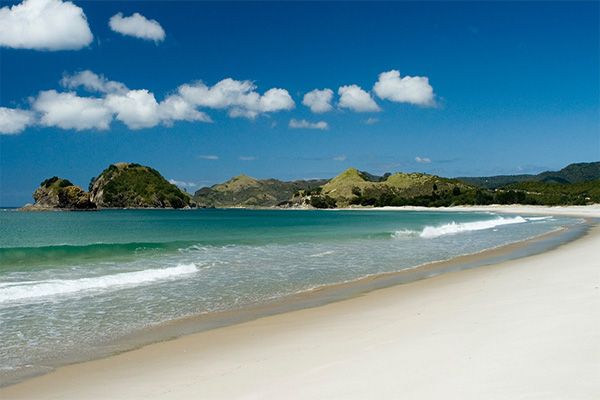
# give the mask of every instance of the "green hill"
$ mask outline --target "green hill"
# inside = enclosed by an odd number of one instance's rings
[[[365,173],[354,168],[350,168],[324,185],[320,194],[322,198],[327,199],[330,205],[334,201],[338,208],[354,204],[367,205],[393,205],[400,204],[415,198],[427,197],[438,198],[451,195],[456,196],[472,187],[462,182],[421,173],[403,173],[387,174],[383,177],[379,177]]]
[[[484,177],[460,177],[456,179],[481,188],[494,189],[508,185],[523,182],[571,183],[577,183],[591,181],[600,179],[600,162],[591,162],[587,163],[574,163],[558,171],[546,171],[536,175],[503,175]]]
[[[544,172],[538,175],[536,180],[549,183],[553,182],[556,183],[577,183],[593,181],[600,179],[600,162],[591,162],[589,163],[577,163],[571,164],[557,172],[550,171]]]
[[[533,204],[556,205],[583,205],[591,203],[600,203],[600,178],[599,180],[573,183],[537,182],[523,182],[509,185],[502,188],[502,191],[510,191],[521,192],[525,194],[524,203]]]
[[[159,172],[149,167],[131,163],[117,163],[111,165],[90,182],[90,198],[98,207],[105,208],[184,208],[192,205],[191,197],[162,177]]]
[[[327,180],[302,180],[287,182],[274,179],[259,180],[245,175],[240,175],[223,183],[200,189],[194,195],[194,199],[199,207],[272,207],[288,203],[299,191],[310,191],[324,184]]]

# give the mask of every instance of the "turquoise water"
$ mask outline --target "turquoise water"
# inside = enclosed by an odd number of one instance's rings
[[[116,341],[144,329],[189,316],[238,309],[267,302],[317,287],[355,280],[366,276],[405,269],[429,262],[471,253],[536,236],[581,221],[576,219],[552,217],[504,216],[487,213],[267,210],[124,210],[78,213],[61,212],[27,213],[5,210],[0,215],[0,377],[42,370],[83,351],[90,354]]]

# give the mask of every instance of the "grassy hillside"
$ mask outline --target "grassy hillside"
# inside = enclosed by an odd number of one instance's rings
[[[600,203],[600,179],[592,181],[565,184],[559,183],[533,182],[523,182],[506,186],[502,191],[510,191],[521,192],[525,194],[524,203],[531,204],[560,205],[583,205],[591,203]]]
[[[226,182],[198,190],[194,195],[194,199],[199,207],[273,207],[288,202],[300,191],[309,191],[319,187],[324,184],[327,180],[303,180],[287,182],[274,179],[259,180],[245,175],[239,175]]]
[[[576,183],[587,182],[600,179],[600,162],[592,162],[590,163],[579,163],[571,164],[557,172],[550,171],[544,172],[538,175],[536,180],[548,183]]]
[[[330,205],[334,202],[339,207],[351,205],[404,205],[412,199],[424,197],[436,199],[445,196],[451,195],[456,196],[470,188],[470,186],[458,181],[420,173],[397,173],[381,177],[377,177],[358,170],[354,168],[350,168],[324,185],[320,194],[321,198],[312,201],[326,200],[326,204]]]
[[[93,178],[90,184],[90,192],[92,201],[100,207],[113,208],[181,208],[192,205],[190,197],[174,185],[170,183],[157,171],[149,167],[131,163],[118,163],[111,165],[100,174],[97,178]]]
[[[537,175],[503,175],[484,177],[465,177],[455,178],[468,184],[487,189],[494,189],[517,183],[526,182],[566,183],[574,183],[585,182],[600,179],[600,162],[592,162],[588,163],[574,163],[558,171],[549,171],[543,172]]]

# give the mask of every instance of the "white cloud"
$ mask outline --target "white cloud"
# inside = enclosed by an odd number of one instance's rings
[[[210,117],[197,109],[179,95],[170,95],[159,103],[152,92],[145,89],[135,90],[130,90],[122,83],[109,80],[90,71],[83,71],[74,75],[65,75],[61,81],[62,86],[73,89],[82,87],[89,91],[99,92],[105,97],[82,97],[73,92],[59,93],[53,90],[40,92],[38,96],[32,102],[32,109],[41,114],[40,124],[47,126],[55,126],[64,129],[74,129],[78,130],[93,129],[107,130],[114,117],[122,122],[129,128],[134,130],[153,127],[161,123],[171,126],[174,121],[190,121],[211,122]]]
[[[34,120],[34,116],[32,112],[24,110],[0,107],[0,134],[19,134],[28,126],[33,124]]]
[[[155,99],[154,94],[145,89],[139,90],[131,90],[124,94],[110,94],[106,97],[105,104],[116,114],[116,118],[126,124],[131,129],[139,129],[153,127],[157,125],[160,121],[159,109],[159,105]]]
[[[123,93],[128,91],[127,87],[122,83],[108,80],[108,79],[89,70],[84,70],[72,75],[66,74],[63,77],[60,82],[61,85],[69,89],[77,89],[78,87],[82,87],[88,91],[92,92],[109,93]]]
[[[421,157],[418,156],[414,158],[417,163],[431,163],[431,159],[426,157]]]
[[[241,156],[240,155],[239,160],[244,161],[254,161],[258,158],[254,156]]]
[[[424,106],[435,106],[433,89],[427,77],[415,77],[407,76],[400,78],[400,73],[396,70],[390,71],[381,73],[378,80],[374,85],[373,90],[379,98],[389,100],[394,102],[407,103]]]
[[[293,100],[289,94],[287,90],[279,88],[273,88],[268,90],[260,97],[259,106],[259,112],[274,112],[282,110],[289,110],[294,108],[295,104]]]
[[[254,118],[263,113],[294,109],[295,104],[287,90],[276,88],[270,89],[261,96],[256,90],[256,86],[250,81],[240,81],[229,78],[227,78],[210,87],[201,82],[197,82],[193,84],[187,84],[180,86],[179,93],[184,99],[195,106],[217,109],[228,109],[230,117],[239,117]]]
[[[310,122],[304,119],[299,120],[291,119],[288,126],[293,129],[312,129],[327,130],[329,127],[326,121],[322,121],[314,122]]]
[[[337,156],[333,157],[333,160],[336,161],[343,162],[341,161],[346,161],[347,157],[346,155],[339,155],[341,156]]]
[[[135,37],[146,40],[152,40],[155,42],[163,41],[165,37],[165,31],[156,20],[150,20],[137,12],[128,17],[123,17],[123,13],[119,13],[112,16],[109,21],[109,25],[112,30],[123,35]]]
[[[357,85],[353,85],[341,86],[338,90],[338,94],[341,96],[338,104],[340,108],[346,108],[358,112],[376,112],[381,110],[368,92],[365,91]]]
[[[41,114],[40,124],[44,126],[53,126],[65,129],[73,129],[78,130],[95,129],[104,130],[108,129],[113,117],[112,111],[104,104],[104,100],[99,98],[85,97],[79,97],[74,92],[59,93],[54,90],[40,92],[37,97],[32,101],[32,108],[36,111]]]
[[[24,0],[22,3],[0,9],[0,46],[13,48],[56,51],[57,50],[76,50],[91,44],[93,36],[88,25],[86,17],[82,9],[71,2],[64,2],[60,0]]]
[[[207,160],[219,160],[219,157],[216,155],[201,155],[197,157],[200,159]]]
[[[149,89],[130,89],[123,83],[110,80],[89,70],[84,70],[73,74],[65,74],[59,83],[69,91],[60,93],[54,90],[42,91],[30,101],[32,113],[19,115],[23,118],[28,116],[25,126],[37,123],[41,125],[80,130],[91,129],[108,129],[113,119],[119,120],[131,129],[151,128],[161,124],[170,126],[176,121],[213,122],[204,109],[224,110],[231,117],[242,117],[252,119],[264,114],[293,109],[296,104],[286,89],[272,88],[261,94],[252,81],[226,78],[211,86],[198,82],[183,84],[174,92],[159,101]],[[339,87],[339,107],[359,112],[375,112],[381,110],[370,93],[355,85],[348,85]],[[334,93],[331,89],[316,89],[304,95],[303,103],[315,113],[331,110]],[[375,88],[384,98],[389,83],[412,82],[406,77],[401,79],[396,70],[381,74]],[[287,127],[294,129],[313,129],[326,130],[330,128],[327,122],[291,118]],[[378,118],[370,117],[360,122],[371,125],[378,122]],[[94,94],[77,94],[83,90]],[[271,127],[276,126],[277,122],[273,120]]]
[[[316,89],[309,92],[304,95],[302,104],[310,108],[313,113],[322,113],[330,111],[333,109],[331,103],[333,99],[333,91],[327,88],[322,90]]]
[[[212,122],[211,118],[206,113],[196,110],[193,105],[184,100],[180,95],[171,95],[159,103],[159,117],[165,123],[169,124],[174,121],[181,120],[189,121]]]
[[[91,92],[99,93],[100,97],[82,97],[73,92],[59,93],[53,90],[39,93],[38,97],[32,100],[32,108],[42,115],[40,123],[46,126],[55,126],[65,129],[108,129],[113,117],[122,122],[131,129],[151,128],[161,123],[169,126],[175,121],[189,121],[212,122],[211,118],[204,112],[196,108],[201,107],[227,109],[230,117],[241,117],[254,118],[260,114],[293,108],[295,104],[288,92],[284,89],[274,88],[268,90],[262,95],[256,92],[254,84],[249,81],[236,81],[232,79],[226,79],[211,87],[199,83],[181,86],[177,94],[172,94],[159,102],[151,91],[144,89],[131,90],[123,83],[110,80],[89,70],[85,70],[71,75],[67,74],[60,81],[62,86],[69,89],[82,88]]]

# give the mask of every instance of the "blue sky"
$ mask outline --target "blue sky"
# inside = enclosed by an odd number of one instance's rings
[[[527,173],[560,168],[571,162],[600,160],[599,2],[465,3],[461,2],[335,3],[243,3],[151,2],[74,2],[82,10],[67,15],[79,19],[66,39],[58,34],[32,37],[24,44],[0,31],[0,108],[23,111],[28,122],[15,132],[0,135],[0,206],[17,206],[31,201],[31,193],[44,178],[58,174],[86,188],[89,180],[112,162],[127,161],[153,166],[169,179],[190,183],[188,190],[222,181],[242,172],[260,178],[298,179],[333,176],[351,166],[371,172],[419,171],[447,176]],[[141,119],[121,109],[130,105],[119,100],[142,89],[158,103],[173,95],[182,100],[180,86],[210,89],[225,78],[255,86],[244,104],[214,106],[212,97],[185,98],[188,113],[177,118],[152,112]],[[87,90],[75,80],[80,71],[89,71],[125,87],[121,92]],[[332,91],[329,111],[316,113],[302,103],[305,93],[326,87]],[[358,85],[380,111],[370,111],[352,95],[346,108],[338,90],[341,86]],[[70,93],[85,105],[78,114],[65,117],[63,110],[72,108],[61,94]],[[374,87],[381,73],[399,70],[400,77],[378,91]],[[93,128],[81,128],[92,111],[102,112],[104,127],[97,119]],[[128,24],[111,28],[108,21],[119,12]],[[138,26],[127,18],[136,12],[147,18]],[[273,102],[261,99],[272,87],[286,91],[273,93]],[[422,77],[407,88],[400,78]],[[62,5],[61,0],[27,0]],[[4,7],[19,6],[21,2],[3,2]],[[40,92],[55,90],[47,100]],[[85,13],[89,32],[81,25]],[[72,44],[77,32],[82,42]],[[237,110],[246,116],[231,117]]]

